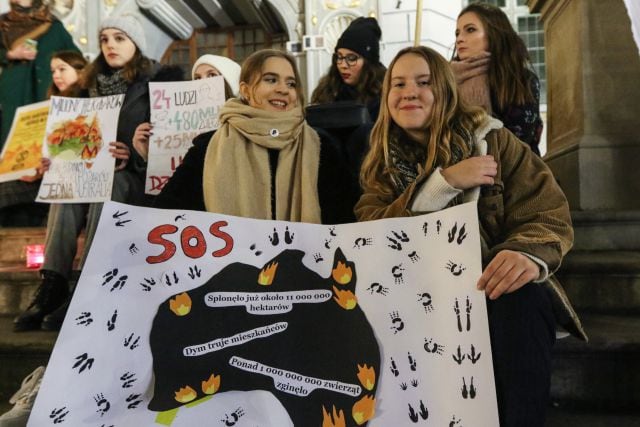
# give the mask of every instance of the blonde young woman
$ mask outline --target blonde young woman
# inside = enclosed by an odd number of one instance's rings
[[[392,62],[384,80],[380,115],[371,134],[371,146],[361,171],[361,182],[364,192],[355,209],[360,221],[391,217],[407,216],[436,211],[464,202],[477,200],[484,270],[476,287],[486,293],[501,426],[543,426],[548,402],[551,370],[551,351],[555,338],[555,323],[552,300],[558,303],[562,313],[573,315],[574,330],[580,335],[579,324],[570,306],[562,303],[563,291],[557,286],[543,284],[557,268],[574,241],[567,201],[547,166],[497,120],[491,118],[479,108],[469,109],[459,102],[455,78],[447,61],[434,50],[424,47],[412,47],[401,50]]]
[[[240,98],[230,98],[220,111],[220,127],[209,140],[196,140],[183,161],[155,201],[155,207],[200,210],[254,218],[321,223],[337,223],[354,221],[352,209],[357,193],[342,160],[330,144],[325,144],[319,134],[305,122],[302,107],[304,102],[299,74],[294,60],[289,54],[275,50],[260,50],[244,60],[240,76]]]

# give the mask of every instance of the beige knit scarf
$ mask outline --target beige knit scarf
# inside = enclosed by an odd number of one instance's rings
[[[226,102],[219,114],[220,126],[207,147],[203,176],[204,201],[207,211],[252,218],[271,219],[271,177],[268,149],[274,149],[279,151],[275,181],[276,219],[298,222],[320,223],[321,219],[317,185],[320,153],[320,142],[318,134],[305,121],[300,107],[284,112],[273,112],[251,107],[232,97]]]
[[[490,59],[488,53],[484,53],[477,56],[461,61],[452,61],[451,64],[458,86],[459,96],[469,105],[482,107],[489,115],[492,112],[490,91],[487,72]]]

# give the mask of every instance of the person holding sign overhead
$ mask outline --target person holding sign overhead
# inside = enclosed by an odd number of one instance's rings
[[[501,426],[543,426],[548,403],[551,369],[551,352],[555,338],[554,307],[570,321],[563,325],[581,337],[586,337],[560,285],[550,277],[573,244],[573,233],[567,200],[545,164],[497,120],[490,117],[482,110],[460,102],[454,75],[448,62],[433,49],[420,46],[402,49],[391,63],[384,80],[380,115],[372,131],[369,151],[361,171],[361,183],[365,192],[354,209],[360,221],[415,215],[437,211],[466,202],[477,201],[484,271],[477,283],[477,289],[486,293],[500,422]],[[429,232],[449,234],[449,240],[464,238],[463,227],[440,231],[438,225],[427,224]]]
[[[18,180],[9,181],[0,183],[0,226],[13,226],[17,225],[40,226],[49,207],[34,203],[37,194],[44,169],[48,167],[49,163],[48,159],[42,159],[36,175],[23,177]],[[81,72],[88,62],[79,51],[61,51],[54,53],[51,57],[51,71],[53,80],[48,91],[49,96],[53,95],[60,96],[78,96],[81,88],[77,84]]]
[[[244,61],[240,76],[240,98],[231,98],[224,105],[219,114],[220,127],[209,140],[197,139],[172,177],[154,202],[154,206],[159,208],[200,210],[253,218],[318,223],[342,223],[354,221],[352,207],[357,197],[356,183],[351,181],[343,160],[331,144],[326,144],[326,134],[320,135],[305,122],[302,107],[304,103],[301,82],[294,59],[284,52],[268,49],[255,52]]]
[[[145,38],[140,22],[131,14],[106,18],[99,27],[100,55],[85,69],[82,80],[83,94],[89,97],[125,94],[119,116],[116,141],[110,143],[109,151],[116,160],[116,170],[113,182],[111,200],[136,204],[143,200],[144,192],[145,162],[131,147],[135,127],[149,118],[149,105],[148,82],[152,80],[182,80],[182,70],[163,67],[144,56]],[[86,231],[85,246],[81,266],[91,245],[103,203],[69,203],[51,205],[48,220],[44,263],[41,271],[43,279],[28,309],[14,320],[14,331],[22,331],[42,328],[50,330],[58,330],[64,318],[69,299],[68,281],[77,249],[77,239],[84,227]]]
[[[192,68],[192,80],[196,80],[218,76],[224,77],[225,100],[237,95],[239,90],[240,65],[228,58],[216,55],[206,54],[200,57],[194,64]],[[150,122],[143,122],[136,128],[133,140],[133,146],[143,159],[147,162],[149,149],[149,140],[151,136],[153,127]],[[202,138],[208,141],[214,132],[205,132],[194,139]]]

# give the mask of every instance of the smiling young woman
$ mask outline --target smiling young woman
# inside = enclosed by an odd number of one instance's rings
[[[300,78],[294,59],[288,54],[275,50],[261,50],[248,57],[243,63],[240,76],[240,98],[228,99],[219,114],[220,127],[209,140],[197,139],[155,202],[154,206],[164,208],[201,210],[253,218],[335,224],[354,221],[352,208],[357,198],[357,184],[350,176],[344,162],[331,143],[326,142],[327,136],[312,129],[304,119],[302,107],[304,102]]]
[[[364,192],[355,209],[359,221],[408,216],[437,211],[465,202],[477,201],[484,271],[477,283],[477,288],[486,292],[501,426],[543,426],[549,394],[552,346],[555,339],[555,321],[552,306],[558,307],[570,316],[576,316],[560,286],[547,282],[548,275],[555,271],[572,244],[573,234],[567,201],[547,166],[498,122],[477,107],[469,107],[459,100],[455,78],[447,61],[434,50],[424,47],[412,47],[401,50],[391,63],[384,80],[380,115],[372,131],[370,149],[361,171],[361,182]]]

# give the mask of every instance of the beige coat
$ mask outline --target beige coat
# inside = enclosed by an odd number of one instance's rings
[[[543,283],[551,293],[554,309],[558,323],[577,337],[586,340],[586,335],[577,316],[560,284],[551,274],[559,268],[563,257],[570,249],[573,243],[573,230],[567,201],[546,164],[510,132],[502,127],[500,122],[493,120],[494,126],[488,128],[486,135],[480,135],[480,144],[485,146],[480,151],[493,155],[498,165],[494,185],[482,188],[477,199],[482,245],[483,265],[487,264],[498,252],[505,249],[523,252],[542,260],[547,266],[551,276]],[[392,217],[410,216],[424,213],[409,210],[417,190],[428,177],[423,171],[406,190],[396,198],[387,197],[367,187],[355,208],[356,217],[361,221]],[[465,201],[473,193],[478,194],[477,189],[464,193]]]

